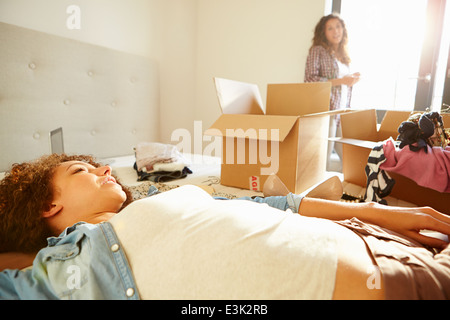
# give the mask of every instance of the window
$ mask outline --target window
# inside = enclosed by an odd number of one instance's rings
[[[444,11],[446,0],[334,0],[333,5],[333,10],[339,11],[346,24],[349,34],[349,49],[352,60],[352,71],[362,73],[361,81],[354,88],[352,100],[352,108],[359,109],[369,108],[403,110],[425,110],[433,105],[433,109],[440,109],[447,70],[446,59],[449,49],[448,32],[444,32],[444,22],[450,19],[449,6]]]

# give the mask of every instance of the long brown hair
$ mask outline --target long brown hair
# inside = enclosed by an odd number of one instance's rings
[[[10,252],[12,251],[29,253],[36,252],[47,245],[46,239],[51,236],[55,236],[50,230],[42,216],[45,211],[49,210],[53,199],[53,189],[52,180],[55,168],[64,162],[71,161],[82,161],[90,164],[96,167],[101,167],[99,163],[95,162],[93,157],[86,155],[64,155],[52,154],[33,161],[13,165],[11,169],[0,182],[0,252]],[[122,208],[129,204],[132,200],[132,196],[128,189],[121,185],[127,196],[127,199]]]
[[[328,21],[333,19],[337,19],[341,23],[343,30],[343,37],[341,43],[339,44],[338,51],[335,53],[338,60],[345,64],[349,64],[351,61],[348,51],[348,34],[346,26],[344,21],[337,13],[333,13],[326,16],[322,17],[315,27],[313,42],[312,47],[317,46],[322,46],[332,55],[333,51],[326,38],[325,33],[325,27]]]

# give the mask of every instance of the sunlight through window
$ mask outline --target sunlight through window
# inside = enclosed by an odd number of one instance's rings
[[[341,10],[341,15],[345,21],[349,34],[349,49],[352,60],[352,68],[354,72],[360,72],[362,76],[361,80],[354,88],[352,100],[352,108],[359,109],[373,108],[403,110],[413,110],[414,106],[421,54],[425,30],[427,0],[379,0],[375,1],[343,0]]]

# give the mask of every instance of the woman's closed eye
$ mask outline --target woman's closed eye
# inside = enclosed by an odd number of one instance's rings
[[[85,172],[88,170],[84,168],[79,167],[81,168],[76,168],[73,170],[73,174],[76,174],[81,172]]]
[[[75,174],[83,172],[87,172],[89,171],[88,168],[82,165],[75,165],[73,166],[72,167],[72,174]]]

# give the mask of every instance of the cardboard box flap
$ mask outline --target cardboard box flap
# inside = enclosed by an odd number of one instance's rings
[[[324,112],[329,110],[331,91],[331,83],[327,82],[318,82],[316,83],[304,83],[282,84],[269,84],[267,88],[266,115],[303,115]]]
[[[300,117],[304,118],[311,117],[330,116],[340,115],[351,112],[354,112],[354,110],[350,109],[337,109],[339,110],[334,110],[322,112],[315,113],[311,114],[307,114],[299,116]]]
[[[379,134],[379,140],[385,140],[391,137],[395,140],[398,135],[398,129],[402,122],[407,121],[412,112],[408,111],[401,111],[387,110],[383,119],[380,125]]]
[[[336,137],[338,138],[331,138],[327,139],[330,141],[334,141],[334,142],[346,144],[360,147],[372,150],[375,147],[380,144],[380,142],[376,142],[364,140],[355,139]]]
[[[342,137],[346,138],[363,140],[376,141],[378,140],[377,120],[376,109],[369,109],[367,110],[360,110],[346,113],[341,115],[342,133]]]
[[[220,78],[214,78],[216,92],[222,112],[222,114],[254,114],[263,115],[264,113],[263,105],[259,89],[257,85]]]
[[[298,119],[298,117],[292,116],[266,116],[262,117],[257,115],[238,115],[224,114],[208,129],[205,131],[204,135],[222,136],[227,137],[242,138],[257,139],[271,141],[277,141],[282,142],[290,132]]]

